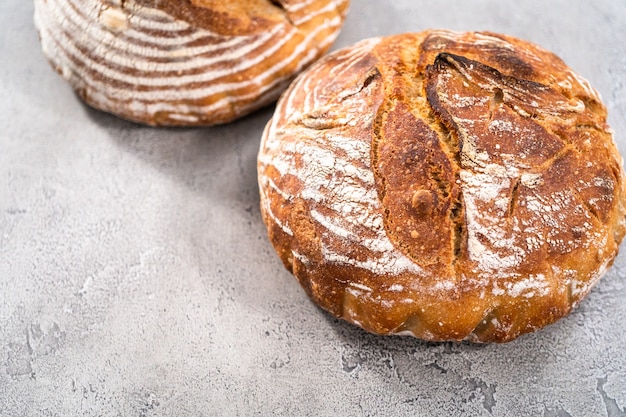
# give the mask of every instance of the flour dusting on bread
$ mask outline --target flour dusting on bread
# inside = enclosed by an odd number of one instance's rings
[[[86,102],[95,107],[134,121],[155,125],[210,125],[231,121],[273,101],[297,73],[320,57],[336,38],[347,11],[348,0],[317,0],[278,2],[266,0],[189,2],[142,0],[36,0],[35,5],[35,20],[44,53],[52,64]]]
[[[259,180],[262,210],[271,240],[287,268],[293,272],[310,296],[325,309],[370,331],[383,334],[408,334],[432,340],[506,341],[542,327],[567,314],[584,297],[614,259],[625,231],[625,186],[621,160],[606,122],[606,111],[595,91],[551,52],[524,41],[493,33],[461,33],[438,30],[366,40],[327,56],[298,78],[281,99],[264,133],[259,156]]]

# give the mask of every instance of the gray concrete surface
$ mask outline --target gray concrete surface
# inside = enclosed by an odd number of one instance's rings
[[[259,216],[255,161],[261,131],[272,110],[267,109],[231,125],[207,129],[155,129],[138,126],[85,107],[47,64],[40,51],[32,21],[33,7],[29,0],[1,0],[0,5],[0,263],[0,416],[219,416],[242,415],[331,416],[624,416],[626,407],[626,248],[612,269],[574,313],[557,324],[504,345],[432,344],[406,338],[377,337],[331,318],[310,303],[294,279],[283,269],[268,242]],[[437,27],[461,30],[484,29],[517,35],[551,49],[592,82],[604,97],[620,149],[626,151],[626,6],[624,0],[581,1],[555,0],[414,1],[353,0],[352,10],[336,48],[366,37]]]

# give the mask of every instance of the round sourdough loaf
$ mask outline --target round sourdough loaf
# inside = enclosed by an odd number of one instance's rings
[[[321,56],[337,36],[348,9],[348,0],[35,0],[35,23],[39,33],[43,51],[51,64],[89,105],[127,119],[151,125],[179,126],[210,125],[229,122],[274,101],[298,72]]]
[[[622,161],[606,122],[606,111],[597,93],[554,54],[524,41],[493,33],[459,33],[437,30],[366,40],[325,57],[300,76],[282,96],[263,136],[258,162],[262,215],[277,253],[314,301],[333,314],[377,334],[407,334],[429,340],[507,341],[540,328],[568,314],[589,291],[613,261],[625,231],[625,193]]]

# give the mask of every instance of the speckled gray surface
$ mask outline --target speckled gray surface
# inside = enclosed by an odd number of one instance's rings
[[[0,92],[0,416],[80,416],[347,415],[494,416],[626,416],[626,248],[617,259],[615,265],[574,313],[549,328],[504,345],[433,344],[402,337],[376,337],[332,318],[314,306],[274,255],[259,215],[255,163],[261,130],[272,112],[269,108],[231,125],[206,129],[157,129],[141,127],[84,107],[42,58],[32,20],[33,7],[30,1],[4,0],[0,3]],[[591,81],[605,99],[620,150],[626,151],[626,6],[623,0],[584,1],[552,0],[414,1],[353,0],[351,13],[335,48],[367,37],[435,27],[461,30],[484,29],[511,34],[537,43],[559,54],[567,63]]]

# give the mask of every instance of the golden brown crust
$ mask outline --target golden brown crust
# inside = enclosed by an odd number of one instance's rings
[[[337,36],[347,12],[348,0],[231,0],[36,0],[35,5],[35,20],[44,53],[53,66],[88,104],[127,119],[151,125],[182,126],[211,125],[229,122],[274,101],[295,75],[322,55]]]
[[[291,270],[314,301],[332,313],[377,334],[407,333],[430,340],[506,341],[542,327],[566,315],[583,298],[612,262],[625,232],[625,186],[620,157],[606,122],[606,111],[594,89],[553,54],[527,42],[498,34],[431,31],[367,40],[326,57],[295,81],[279,102],[274,117],[266,129],[258,159],[262,214],[271,240],[287,268]]]
[[[296,5],[301,4],[301,1],[282,2],[267,0],[189,0],[185,1],[175,0],[136,0],[137,4],[146,7],[161,10],[179,20],[189,23],[192,27],[201,28],[226,36],[240,36],[258,33],[265,30],[269,30],[274,26],[287,20],[296,19],[295,12],[288,9],[281,3]],[[342,7],[346,7],[345,3]]]

